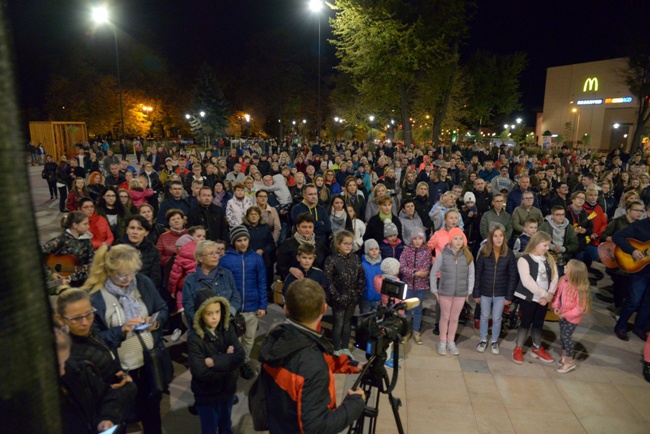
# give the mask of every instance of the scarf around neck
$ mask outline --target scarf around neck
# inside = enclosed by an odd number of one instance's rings
[[[364,253],[364,257],[369,264],[371,265],[375,265],[381,263],[382,261],[381,255],[379,255],[376,259],[372,259],[369,255],[365,254]]]
[[[104,288],[111,294],[117,298],[125,313],[127,323],[131,319],[138,317],[141,313],[140,304],[135,295],[135,291],[137,287],[137,277],[134,276],[128,287],[124,289],[118,286],[117,286],[108,276],[104,282]]]
[[[380,210],[378,214],[382,222],[385,222],[386,219],[389,219],[392,223],[392,214],[390,213],[385,214],[381,211]]]
[[[315,234],[312,234],[310,237],[306,238],[302,236],[301,236],[299,232],[294,233],[294,237],[298,242],[301,245],[305,243],[316,246],[315,245]]]

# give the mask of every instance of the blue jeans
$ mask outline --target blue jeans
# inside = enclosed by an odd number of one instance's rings
[[[480,337],[481,341],[487,341],[489,318],[491,313],[493,321],[492,328],[492,337],[491,342],[497,342],[501,331],[502,315],[504,307],[505,296],[493,297],[481,296],[480,299],[481,312],[480,331]]]
[[[381,304],[381,300],[374,301],[364,300],[362,299],[359,304],[360,309],[360,313],[363,314],[371,312],[377,309]]]
[[[422,316],[423,306],[422,307],[425,290],[413,290],[409,289],[407,292],[407,298],[418,298],[420,301],[419,305],[415,308],[405,313],[408,319],[413,318],[413,332],[420,332]]]
[[[220,402],[216,406],[200,405],[196,406],[200,420],[202,434],[216,434],[217,432],[220,434],[233,434],[232,428],[231,415],[233,403],[233,396],[228,399]]]
[[[637,332],[644,332],[646,324],[650,318],[650,309],[646,300],[644,304],[644,299],[648,300],[647,294],[650,283],[650,275],[645,274],[636,274],[630,278],[629,292],[622,305],[619,319],[615,326],[615,330],[627,331],[627,323],[632,314],[638,309],[634,325],[633,330]]]

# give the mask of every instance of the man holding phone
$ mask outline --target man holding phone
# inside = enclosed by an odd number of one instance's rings
[[[323,339],[320,329],[320,323],[323,315],[326,311],[325,294],[321,286],[313,280],[305,278],[292,283],[287,290],[285,297],[285,312],[289,320],[271,330],[262,344],[260,359],[262,363],[261,376],[261,385],[266,390],[270,433],[300,433],[304,432],[339,433],[362,415],[365,404],[365,395],[361,389],[349,390],[347,396],[339,407],[336,406],[333,373],[358,373],[362,367],[345,355],[333,356],[331,352],[331,345]]]

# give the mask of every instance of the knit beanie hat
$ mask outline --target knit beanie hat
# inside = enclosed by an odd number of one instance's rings
[[[184,245],[189,243],[190,242],[194,241],[193,237],[189,234],[185,234],[178,238],[178,239],[175,244],[176,247],[179,248],[183,247]]]
[[[367,256],[369,253],[370,249],[375,248],[379,248],[379,246],[376,240],[372,239],[369,239],[365,241],[364,246],[364,252]]]
[[[398,230],[396,225],[390,219],[386,219],[384,222],[384,237],[387,237],[393,235],[398,235]]]
[[[387,275],[396,277],[399,275],[400,263],[397,259],[393,258],[385,258],[382,262],[380,266],[382,272]]]
[[[464,201],[465,203],[470,202],[476,203],[476,198],[473,192],[466,192],[464,196]]]
[[[424,231],[420,230],[418,230],[413,234],[412,239],[414,239],[420,237],[426,240]]]
[[[247,228],[243,225],[239,225],[235,227],[230,231],[230,240],[232,245],[234,245],[237,240],[242,237],[246,237],[250,239],[250,236]]]
[[[450,244],[451,242],[455,237],[461,235],[464,240],[465,245],[467,242],[466,237],[463,231],[459,228],[452,228],[449,232],[449,240]]]

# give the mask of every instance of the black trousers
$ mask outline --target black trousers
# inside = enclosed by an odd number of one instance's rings
[[[58,187],[59,201],[59,208],[60,212],[65,212],[67,196],[67,188],[68,187],[64,186],[62,187]]]
[[[145,375],[143,366],[140,368],[129,372],[129,374],[138,388],[136,403],[137,417],[142,423],[144,434],[162,434],[161,413],[160,405],[162,397],[162,393],[150,394],[149,389],[148,381]]]

